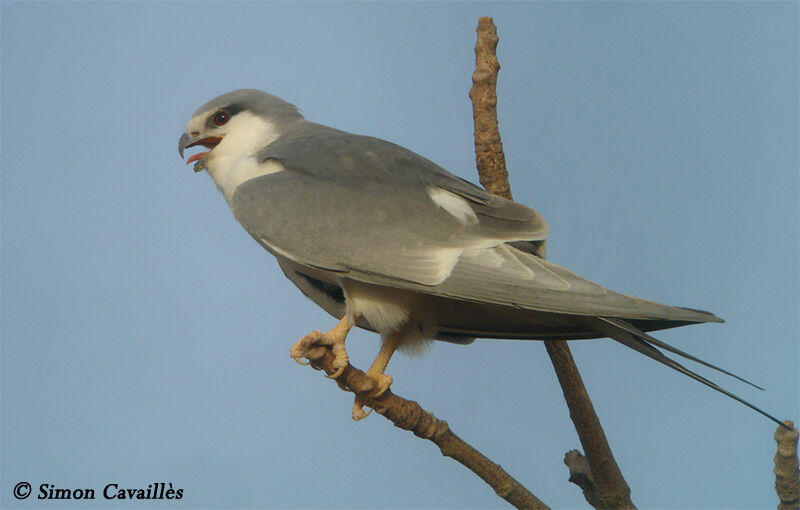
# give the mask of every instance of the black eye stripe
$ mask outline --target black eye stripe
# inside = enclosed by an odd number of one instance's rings
[[[245,109],[241,104],[234,103],[220,108],[215,112],[208,117],[206,122],[207,126],[211,128],[220,126],[225,124],[217,124],[214,119],[217,114],[224,112],[228,114],[228,121],[224,122],[227,123],[234,116]]]

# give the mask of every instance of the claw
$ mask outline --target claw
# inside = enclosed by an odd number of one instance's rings
[[[299,364],[305,366],[309,365],[311,363],[302,360],[301,358],[290,354],[293,360]]]
[[[349,360],[345,346],[345,339],[348,332],[353,325],[352,319],[346,316],[332,329],[326,333],[322,333],[316,330],[306,335],[296,342],[290,350],[290,356],[301,365],[309,365],[300,358],[306,358],[311,362],[318,361],[324,353],[323,347],[330,347],[334,355],[334,372],[326,377],[336,379],[342,374],[349,364]]]
[[[307,340],[308,335],[294,344],[290,351],[290,357],[300,365],[308,365],[309,363],[301,360],[302,357],[307,357],[307,351],[310,344]]]
[[[366,413],[363,408],[364,404],[357,395],[355,399],[352,412],[352,419],[355,421],[359,421],[365,418],[370,415],[373,410],[371,409]]]
[[[342,374],[346,367],[347,366],[343,366],[338,368],[336,368],[338,369],[334,372],[325,376],[328,378],[331,379],[336,379]]]
[[[302,365],[308,365],[309,363],[301,360],[301,358],[308,357],[309,348],[313,346],[322,335],[319,331],[314,331],[309,334],[304,336],[294,344],[290,350],[290,357],[298,363]]]
[[[373,387],[361,394],[372,398],[381,397],[389,388],[393,381],[391,376],[385,374],[374,372],[370,373],[368,370],[367,374],[373,383]],[[365,403],[361,395],[356,395],[354,402],[352,413],[352,417],[354,421],[359,421],[367,417],[374,409],[370,409],[367,413],[364,410]]]
[[[389,389],[393,382],[392,377],[386,374],[380,373],[368,373],[368,374],[375,384],[373,389],[369,392],[369,396],[373,398],[378,397],[382,395]]]

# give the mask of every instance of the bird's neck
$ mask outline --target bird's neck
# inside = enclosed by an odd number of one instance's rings
[[[237,187],[244,182],[259,176],[280,171],[270,162],[261,162],[260,152],[280,137],[281,133],[275,124],[261,117],[243,111],[235,117],[236,125],[224,136],[222,140],[209,154],[206,164],[207,171],[214,181],[217,187],[229,203]]]

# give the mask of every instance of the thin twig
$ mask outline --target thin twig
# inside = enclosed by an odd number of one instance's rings
[[[775,488],[779,499],[778,510],[797,510],[800,506],[800,472],[798,468],[798,430],[793,427],[793,422],[787,420],[783,422],[793,430],[788,430],[779,426],[774,435],[777,445],[777,450],[774,460]]]
[[[597,417],[566,342],[562,341],[544,341],[560,383],[574,423],[591,469],[595,493],[592,498],[597,508],[635,508],[630,499],[630,490],[614,458],[601,425]],[[478,26],[478,41],[475,48],[476,56],[476,70],[473,76],[473,86],[470,94],[473,104],[476,160],[481,182],[487,191],[511,199],[511,194],[497,120],[497,100],[496,89],[497,73],[500,67],[496,55],[498,36],[492,18],[481,17]]]
[[[335,380],[343,390],[352,392],[360,397],[364,404],[385,417],[398,427],[411,432],[417,436],[431,441],[439,447],[443,455],[457,461],[472,471],[494,489],[497,494],[516,508],[535,509],[548,509],[549,507],[536,497],[508,473],[459,437],[452,431],[446,421],[437,419],[433,414],[423,409],[417,402],[405,399],[388,390],[377,398],[368,396],[374,387],[374,382],[366,373],[349,364]],[[313,368],[324,371],[329,375],[336,371],[333,364],[335,358],[330,348],[317,346],[306,353]]]

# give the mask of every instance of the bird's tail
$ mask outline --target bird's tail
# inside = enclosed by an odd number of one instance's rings
[[[601,333],[636,351],[657,361],[745,405],[782,426],[788,428],[783,422],[742,398],[728,391],[706,378],[690,370],[661,352],[658,347],[728,375],[759,389],[764,389],[732,373],[700,359],[654,338],[636,327],[620,319],[601,317],[587,318],[592,328]]]

